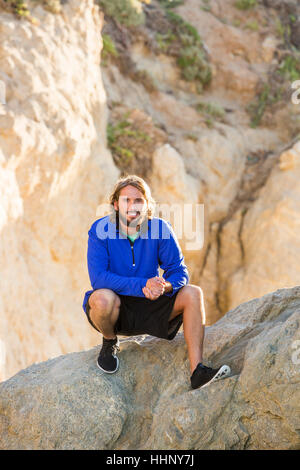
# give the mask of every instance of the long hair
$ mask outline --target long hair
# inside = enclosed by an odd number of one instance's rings
[[[155,201],[151,195],[151,191],[148,185],[142,178],[138,176],[133,174],[134,175],[129,175],[122,177],[118,179],[109,198],[109,201],[115,214],[114,202],[118,202],[119,198],[120,192],[123,188],[129,185],[133,186],[139,190],[143,195],[147,202],[148,206],[147,215],[149,220],[154,217],[155,205]]]

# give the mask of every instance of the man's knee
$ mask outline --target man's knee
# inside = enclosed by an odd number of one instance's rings
[[[203,301],[203,292],[200,286],[189,284],[188,284],[182,288],[184,292],[183,292],[186,302],[199,302]]]
[[[89,304],[91,309],[99,315],[104,315],[106,316],[111,314],[115,308],[120,306],[120,298],[112,290],[108,289],[99,289],[94,291],[89,298]]]
[[[205,325],[206,321],[206,316],[205,311],[204,300],[203,291],[200,286],[189,284],[184,287],[184,289],[186,289],[185,293],[185,297],[184,301],[186,306],[196,307],[200,307],[199,312],[202,324]]]

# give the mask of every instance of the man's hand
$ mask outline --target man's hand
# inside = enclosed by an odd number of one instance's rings
[[[155,300],[160,297],[160,295],[156,295],[152,294],[151,290],[146,287],[143,287],[142,289],[145,296],[147,298],[151,300]]]
[[[156,277],[148,279],[146,286],[142,289],[145,296],[146,297],[152,300],[154,300],[164,293],[165,289],[166,281],[161,277],[156,276]]]
[[[159,295],[163,294],[165,285],[166,282],[164,278],[156,276],[157,277],[149,278],[146,284],[146,287],[151,290],[153,294]]]

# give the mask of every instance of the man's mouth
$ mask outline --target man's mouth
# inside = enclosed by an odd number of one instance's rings
[[[127,215],[136,217],[136,216],[140,215],[140,212],[138,211],[129,211],[128,210]]]

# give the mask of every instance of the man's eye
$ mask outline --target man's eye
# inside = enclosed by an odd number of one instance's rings
[[[120,198],[124,203],[128,203],[129,201],[129,199],[125,197],[120,197]],[[143,203],[144,201],[143,199],[139,198],[137,200],[136,198],[134,202],[137,203]]]

